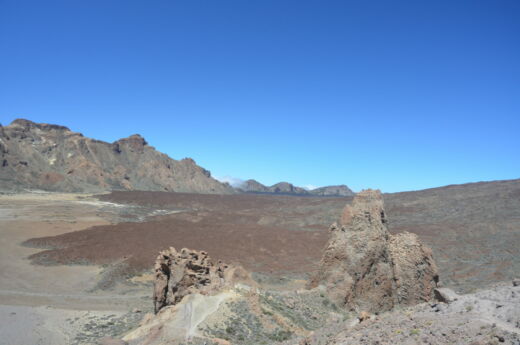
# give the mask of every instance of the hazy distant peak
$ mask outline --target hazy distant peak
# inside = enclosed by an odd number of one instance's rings
[[[270,186],[266,186],[253,179],[248,179],[241,184],[236,188],[238,192],[253,193],[276,194],[305,195],[328,196],[351,196],[355,194],[352,190],[345,185],[327,186],[310,190],[296,186],[288,182],[283,181]]]

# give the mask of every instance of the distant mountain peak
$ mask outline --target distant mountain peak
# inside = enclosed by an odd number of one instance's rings
[[[314,196],[351,196],[355,194],[352,190],[345,185],[331,186],[320,187],[312,190],[308,190],[304,188],[295,186],[288,182],[283,181],[270,186],[266,186],[253,179],[249,179],[236,188],[239,192],[251,193],[270,194],[301,195]]]

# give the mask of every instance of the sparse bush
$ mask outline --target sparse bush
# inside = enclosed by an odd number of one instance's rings
[[[324,299],[322,302],[322,303],[324,306],[328,306],[330,303],[331,302],[327,299]]]
[[[268,337],[274,341],[281,342],[290,339],[292,336],[292,332],[287,330],[283,330],[279,329]]]
[[[410,335],[418,335],[420,334],[420,330],[418,329],[413,329],[410,331]]]
[[[262,312],[264,315],[273,316],[273,313],[268,310],[267,310],[263,308],[262,307]]]

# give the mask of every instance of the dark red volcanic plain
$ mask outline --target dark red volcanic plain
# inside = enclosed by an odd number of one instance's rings
[[[132,222],[101,226],[57,236],[30,240],[27,244],[54,248],[34,255],[33,260],[42,263],[58,263],[62,264],[87,262],[101,264],[124,262],[133,271],[140,271],[151,266],[159,250],[172,246],[179,249],[183,247],[207,251],[213,257],[229,262],[238,262],[251,271],[270,273],[285,272],[310,272],[320,259],[322,250],[327,238],[327,228],[342,208],[350,199],[259,195],[244,194],[240,195],[212,195],[156,192],[115,192],[99,198],[122,203],[143,205],[173,210],[183,210],[182,212],[156,217],[145,222]]]
[[[270,273],[308,273],[317,267],[327,236],[327,227],[336,220],[345,204],[350,202],[352,198],[302,197],[242,194],[238,195],[212,195],[154,192],[115,192],[98,197],[102,200],[173,210],[184,210],[179,213],[156,217],[140,223],[123,223],[101,226],[57,236],[29,240],[26,244],[49,249],[31,256],[35,263],[74,263],[119,264],[125,274],[139,272],[150,268],[159,250],[172,246],[179,248],[185,247],[207,251],[212,258],[240,263],[252,271]],[[485,286],[492,282],[512,278],[520,272],[520,258],[517,254],[520,243],[520,180],[512,180],[451,186],[420,191],[384,195],[390,231],[396,233],[404,230],[417,233],[422,240],[432,248],[445,284],[466,291]]]

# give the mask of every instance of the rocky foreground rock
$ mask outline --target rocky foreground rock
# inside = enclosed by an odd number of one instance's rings
[[[218,292],[224,288],[229,287],[239,281],[250,281],[248,273],[239,266],[228,265],[219,261],[215,262],[210,258],[206,252],[202,251],[191,250],[184,248],[179,251],[172,247],[167,250],[162,251],[156,259],[155,266],[154,294],[153,297],[155,314],[165,306],[178,304],[185,296],[195,293],[206,295]]]
[[[388,231],[382,196],[380,192],[375,190],[366,190],[357,194],[351,205],[345,207],[339,224],[335,223],[330,228],[330,236],[318,272],[312,280],[310,286],[324,285],[333,302],[350,310],[365,311],[377,313],[390,310],[398,305],[412,305],[432,299],[439,280],[438,271],[432,256],[432,251],[418,240],[417,236],[407,232],[392,236]]]
[[[133,190],[166,191],[205,193],[234,193],[233,188],[212,178],[210,172],[200,167],[191,159],[175,160],[149,146],[145,139],[138,134],[110,143],[88,138],[63,126],[36,123],[22,119],[17,119],[7,126],[0,126],[0,190],[41,189],[39,190],[70,192],[97,192],[111,190]]]

